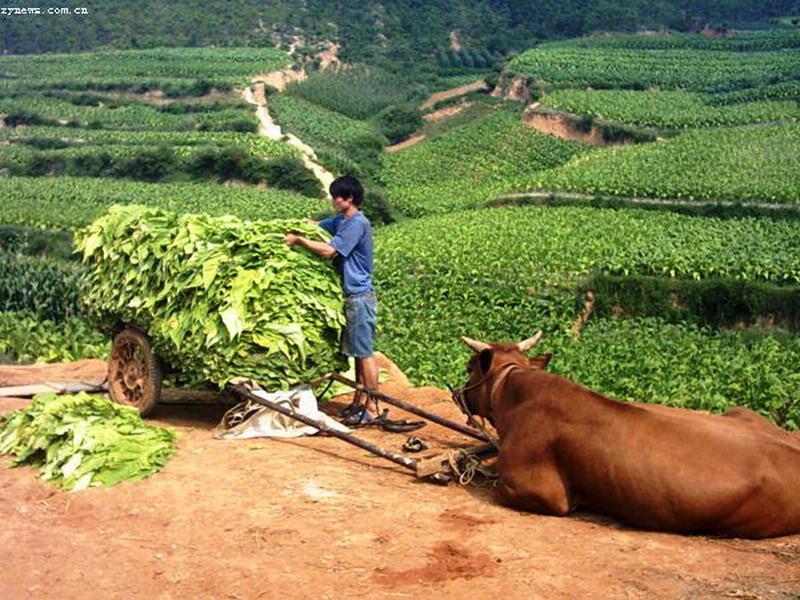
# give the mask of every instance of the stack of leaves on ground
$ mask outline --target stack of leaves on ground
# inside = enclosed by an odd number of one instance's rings
[[[37,395],[30,406],[7,415],[0,419],[0,453],[14,455],[13,466],[28,465],[40,467],[41,477],[74,492],[93,486],[112,486],[122,481],[141,479],[159,471],[175,451],[175,432],[168,429],[145,425],[136,409],[115,404],[101,397],[84,394],[59,396],[50,393]]]
[[[325,231],[307,222],[295,220],[243,221],[233,216],[181,215],[135,205],[126,207],[117,206],[78,234],[76,241],[88,266],[83,297],[89,314],[108,327],[134,324],[151,335],[155,352],[181,374],[196,381],[209,381],[222,385],[237,375],[252,378],[268,389],[286,389],[342,367],[337,343],[344,320],[340,281],[331,266],[311,253],[286,247],[283,232],[296,231],[314,240],[327,240]]]

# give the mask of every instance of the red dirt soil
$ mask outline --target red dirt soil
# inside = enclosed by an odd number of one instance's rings
[[[0,536],[4,576],[0,578],[0,598],[255,598],[423,597],[544,597],[797,598],[800,593],[800,535],[761,541],[723,539],[637,531],[584,511],[563,519],[523,513],[497,505],[490,488],[441,486],[416,480],[407,470],[332,438],[229,441],[214,440],[211,433],[224,411],[220,406],[158,406],[150,421],[180,431],[179,450],[163,471],[143,481],[68,494],[37,478],[34,468],[8,469],[9,457],[0,457]],[[0,367],[0,385],[97,378],[105,368],[100,360],[44,367]],[[441,389],[409,387],[398,372],[392,371],[383,391],[461,422],[462,418]],[[434,450],[467,444],[464,437],[431,424],[417,432]],[[406,436],[367,429],[357,434],[398,453]],[[0,414],[25,406],[28,400],[0,397]],[[326,409],[336,413],[347,399],[329,403]],[[393,415],[412,417],[393,408]]]

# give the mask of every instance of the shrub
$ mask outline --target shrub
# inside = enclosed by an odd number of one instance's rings
[[[424,123],[418,110],[413,107],[392,105],[384,109],[378,114],[377,119],[378,125],[381,132],[391,143],[397,143],[406,139],[420,127]]]
[[[136,179],[155,181],[176,170],[178,165],[178,160],[173,150],[168,146],[159,146],[152,149],[143,149],[135,151],[132,156],[121,157],[113,159],[112,168],[112,174],[117,177],[128,177]]]
[[[47,124],[48,121],[44,119],[37,114],[25,111],[11,111],[4,119],[5,125],[8,127],[14,127],[22,125],[26,126]]]
[[[382,187],[370,186],[365,193],[365,197],[360,209],[371,222],[375,224],[389,224],[396,221],[397,217],[388,200],[385,192]]]
[[[106,152],[87,152],[78,154],[69,157],[65,166],[64,170],[66,174],[71,175],[89,177],[101,177],[107,175],[110,171],[112,167],[112,156]]]

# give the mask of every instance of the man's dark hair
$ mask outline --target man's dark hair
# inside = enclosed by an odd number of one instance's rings
[[[354,177],[347,175],[335,179],[330,185],[329,190],[332,198],[340,197],[347,199],[351,199],[354,205],[360,206],[363,200],[364,194],[364,190],[360,182]]]

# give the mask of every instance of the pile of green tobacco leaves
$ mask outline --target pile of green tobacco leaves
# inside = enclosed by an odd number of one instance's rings
[[[188,380],[215,382],[221,386],[235,376],[250,377],[269,390],[287,389],[345,366],[337,345],[344,319],[341,282],[330,264],[307,250],[290,248],[283,241],[285,231],[295,231],[313,240],[328,241],[323,229],[300,220],[244,221],[232,216],[214,217],[201,214],[179,214],[134,205],[117,206],[76,235],[76,245],[83,253],[88,273],[82,284],[82,298],[90,315],[106,327],[133,323],[151,335],[156,353]]]
[[[11,454],[15,457],[12,466],[29,465],[40,467],[41,476],[67,490],[76,491],[92,486],[111,486],[125,480],[137,480],[159,471],[175,451],[176,433],[172,430],[146,425],[135,408],[118,405],[102,397],[84,394],[58,396],[52,393],[38,394],[28,407],[0,417],[0,454]]]

